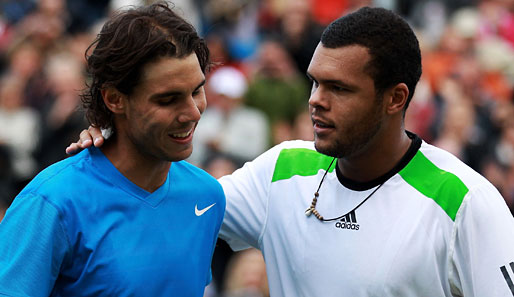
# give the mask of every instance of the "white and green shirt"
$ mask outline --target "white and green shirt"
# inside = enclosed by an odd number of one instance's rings
[[[325,219],[341,217],[331,222],[322,222],[312,215],[308,218],[305,213],[322,178],[333,158],[317,153],[312,142],[298,141],[285,142],[271,149],[233,174],[220,179],[227,198],[226,213],[220,235],[236,250],[254,246],[262,251],[266,261],[271,297],[287,296],[324,297],[338,296],[359,297],[378,297],[501,296],[514,296],[514,220],[501,196],[492,184],[451,154],[426,143],[411,133],[413,141],[408,153],[392,171],[377,180],[363,184],[345,179],[332,164],[321,187],[316,208]],[[359,207],[355,208],[380,185],[379,189]]]

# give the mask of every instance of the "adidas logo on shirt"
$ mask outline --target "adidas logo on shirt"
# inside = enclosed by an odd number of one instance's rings
[[[342,217],[340,221],[335,222],[335,227],[338,228],[346,230],[351,230],[358,231],[360,227],[357,223],[355,211],[351,211],[351,212]]]

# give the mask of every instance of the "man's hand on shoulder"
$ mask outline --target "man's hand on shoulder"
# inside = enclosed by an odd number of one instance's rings
[[[104,138],[100,129],[96,127],[90,126],[87,130],[83,130],[80,134],[80,139],[76,142],[70,144],[66,149],[66,154],[72,155],[77,153],[84,149],[89,147],[93,144],[96,148],[102,146],[104,142]]]

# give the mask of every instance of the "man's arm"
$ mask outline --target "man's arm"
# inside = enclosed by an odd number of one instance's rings
[[[62,263],[69,254],[69,243],[61,221],[62,217],[58,209],[38,195],[27,194],[16,198],[6,214],[0,225],[0,295],[15,296],[49,296],[59,275]]]
[[[104,141],[104,138],[100,129],[92,126],[90,126],[87,130],[83,130],[80,134],[80,137],[78,141],[69,145],[66,149],[66,154],[75,154],[79,152],[83,149],[87,148],[94,144],[95,147],[99,147],[103,145]]]
[[[453,252],[451,256],[450,279],[454,292],[466,296],[514,296],[514,244],[514,220],[502,197],[491,184],[482,184],[471,189],[465,198],[455,220]]]
[[[220,238],[226,240],[233,250],[240,250],[252,247],[260,249],[260,241],[265,231],[266,222],[268,214],[269,192],[275,163],[282,146],[278,145],[264,153],[251,162],[246,163],[243,167],[237,170],[232,174],[219,179],[225,193],[227,203],[223,223],[219,234]]]

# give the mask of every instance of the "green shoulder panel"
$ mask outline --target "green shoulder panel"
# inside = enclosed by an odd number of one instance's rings
[[[288,179],[296,175],[303,176],[309,176],[316,175],[320,169],[326,170],[333,159],[333,157],[326,156],[313,150],[301,148],[294,148],[292,149],[283,149],[280,153],[277,160],[272,180],[272,182],[280,180]],[[333,171],[336,165],[335,161],[329,169],[329,173]]]
[[[399,173],[405,181],[424,195],[434,200],[447,214],[450,218],[454,221],[465,195],[468,193],[468,189],[464,183],[455,175],[439,168],[434,164],[422,153],[419,150],[409,164],[403,169]]]

